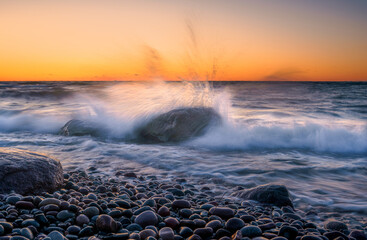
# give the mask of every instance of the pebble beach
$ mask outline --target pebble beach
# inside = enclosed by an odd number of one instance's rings
[[[143,176],[138,176],[133,172],[117,172],[114,177],[104,177],[89,175],[84,171],[64,173],[64,183],[61,189],[52,193],[43,193],[39,195],[0,194],[0,240],[11,239],[45,239],[49,240],[74,239],[121,239],[152,240],[156,239],[169,240],[192,239],[245,239],[264,240],[268,239],[279,240],[366,240],[367,221],[362,217],[358,220],[349,218],[325,216],[320,212],[310,210],[306,212],[287,206],[279,207],[250,200],[242,200],[237,198],[217,195],[208,188],[193,184],[185,178],[169,179],[161,179],[151,175]]]

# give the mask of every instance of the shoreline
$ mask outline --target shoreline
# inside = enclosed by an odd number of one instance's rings
[[[184,178],[164,178],[150,175],[138,176],[133,172],[125,171],[120,171],[112,178],[89,175],[84,171],[64,173],[64,184],[62,189],[51,194],[47,193],[36,196],[22,196],[15,194],[0,194],[0,239],[9,239],[12,234],[14,239],[81,239],[150,239],[176,240],[185,239],[241,239],[246,237],[258,240],[272,239],[277,240],[330,240],[335,238],[365,240],[365,233],[367,229],[367,220],[363,217],[355,216],[355,219],[348,215],[325,216],[316,209],[311,209],[307,212],[289,207],[278,207],[257,203],[251,200],[241,200],[236,197],[215,194],[209,187],[197,185]]]

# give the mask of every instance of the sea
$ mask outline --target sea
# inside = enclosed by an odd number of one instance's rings
[[[208,187],[219,194],[229,196],[237,189],[245,189],[264,184],[283,184],[288,188],[296,208],[306,210],[312,208],[339,214],[352,214],[367,217],[367,82],[170,82],[158,81],[136,82],[66,82],[0,82],[0,147],[10,147],[45,153],[60,160],[65,171],[83,170],[90,174],[112,178],[120,171],[131,171],[140,176],[156,176],[168,179],[183,178],[192,183]],[[222,120],[220,124],[210,127],[201,135],[179,142],[157,143],[144,143],[131,141],[138,128],[159,115],[174,109],[191,107],[211,107],[220,115]],[[87,120],[97,122],[102,126],[106,134],[102,137],[82,136],[64,136],[59,134],[61,128],[71,119]]]

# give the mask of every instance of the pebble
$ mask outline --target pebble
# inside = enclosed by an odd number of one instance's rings
[[[117,224],[114,219],[111,216],[104,214],[100,215],[99,215],[96,221],[96,226],[98,230],[106,232],[116,232],[117,230]]]
[[[170,218],[166,218],[164,221],[166,225],[167,226],[173,228],[177,228],[175,227],[179,226],[180,222],[176,219],[178,218],[168,217]]]
[[[22,209],[31,209],[35,208],[34,204],[31,202],[23,201],[19,201],[15,203],[15,207]]]
[[[70,218],[72,218],[76,215],[75,214],[67,210],[64,210],[60,211],[57,215],[57,219],[62,220],[60,221],[64,221]]]
[[[174,233],[172,229],[173,228],[167,227],[162,228],[159,232],[159,237],[163,240],[174,240]]]
[[[185,237],[183,238],[187,238],[193,234],[193,230],[191,228],[187,227],[181,227],[179,232],[180,236]]]
[[[51,240],[65,240],[66,238],[65,239],[64,235],[57,231],[53,231],[47,235]]]
[[[142,231],[139,234],[139,235],[141,239],[142,240],[147,239],[149,237],[154,237],[154,239],[157,235],[158,234],[154,231],[150,229],[146,229]]]
[[[283,236],[289,240],[292,240],[296,239],[296,238],[298,234],[298,229],[294,227],[288,226],[284,226],[280,228],[279,232],[279,236]]]
[[[83,214],[90,218],[92,218],[94,216],[99,215],[100,212],[98,208],[93,206],[91,207],[86,208],[83,212]]]
[[[158,220],[157,216],[153,211],[149,210],[144,212],[143,212],[138,215],[135,220],[135,224],[136,223],[143,227],[150,225],[154,225],[158,224]]]
[[[348,230],[348,228],[346,224],[338,221],[327,221],[324,225],[326,229],[334,231],[339,231],[343,232]]]
[[[180,208],[178,209],[185,208],[190,208],[191,206],[190,202],[186,200],[175,200],[174,202],[173,200],[172,207],[175,208]]]
[[[225,220],[229,219],[230,218],[234,217],[234,213],[235,214],[233,209],[226,207],[212,207],[209,211],[210,214],[212,215],[216,215]]]
[[[43,200],[39,203],[39,207],[46,206],[44,205],[54,204],[58,206],[60,206],[61,202],[60,200],[53,198],[47,198]]]
[[[259,227],[255,226],[246,226],[242,228],[241,231],[243,237],[247,237],[252,238],[259,236],[263,235],[262,234],[262,230]]]
[[[76,224],[80,226],[84,226],[82,225],[87,224],[90,222],[89,218],[85,215],[83,214],[79,214],[81,215],[77,216],[76,220]]]
[[[194,234],[198,235],[199,236],[203,239],[210,238],[213,234],[213,229],[209,227],[204,227],[206,228],[198,228],[194,230]]]
[[[20,234],[25,237],[29,239],[33,239],[34,237],[34,236],[32,232],[29,228],[23,228],[20,230]]]
[[[235,232],[245,226],[245,224],[243,220],[239,218],[232,218],[228,220],[225,225],[226,229],[232,232]]]
[[[164,217],[170,216],[170,212],[169,208],[165,207],[167,206],[164,206],[160,207],[157,213],[161,216]]]

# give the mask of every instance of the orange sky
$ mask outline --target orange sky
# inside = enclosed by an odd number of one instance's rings
[[[17,80],[149,80],[153,79],[174,80],[290,80],[367,81],[367,0],[313,0],[305,1],[283,0],[274,1],[264,0],[136,0],[132,1],[116,0],[65,0],[61,1],[51,0],[0,0],[0,80],[6,81]]]

